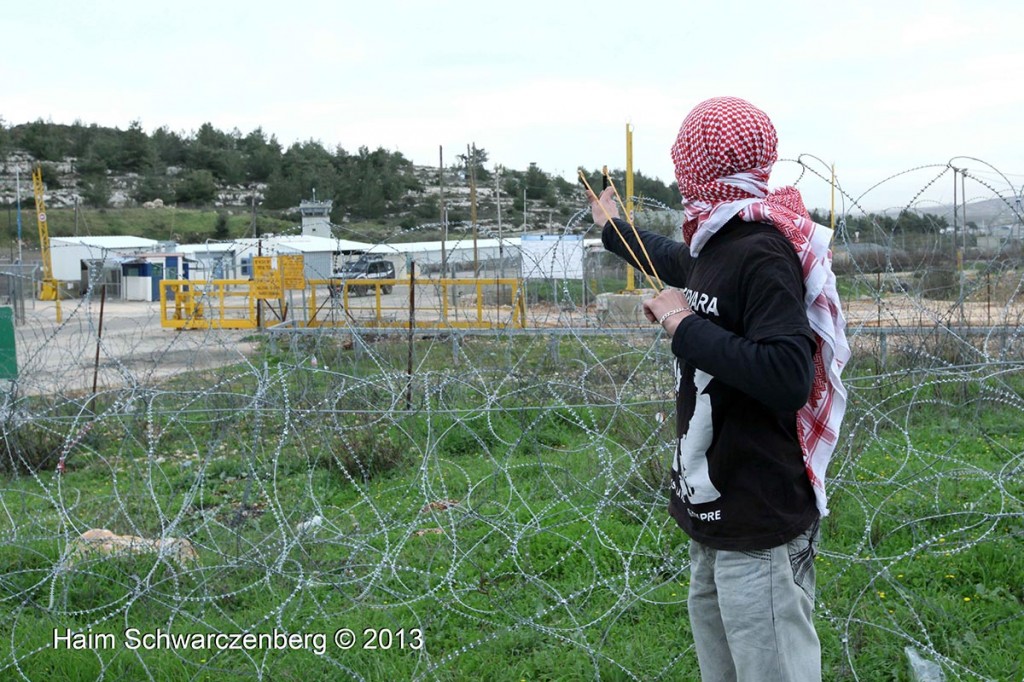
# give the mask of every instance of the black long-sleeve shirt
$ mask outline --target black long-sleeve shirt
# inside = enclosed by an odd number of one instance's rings
[[[803,333],[753,340],[734,333],[708,320],[705,316],[693,315],[683,319],[677,328],[672,343],[673,353],[769,406],[797,410],[807,401],[813,379],[813,334]],[[687,289],[687,280],[695,260],[686,245],[664,236],[642,230],[636,231],[643,240],[644,248],[640,247],[631,227],[625,221],[616,220],[617,231],[609,221],[603,230],[602,241],[606,250],[618,255],[649,275],[656,274],[666,285],[682,289]],[[769,226],[744,223],[736,219],[725,226],[712,241],[721,240],[735,230],[775,229]],[[793,260],[799,273],[799,262],[793,252]],[[624,246],[620,236],[625,239],[632,253]]]
[[[813,356],[816,341],[807,321],[801,268],[793,247],[774,226],[733,219],[708,241],[696,259],[683,243],[641,230],[642,248],[627,222],[607,223],[601,235],[606,248],[649,274],[657,274],[666,285],[682,288],[695,314],[682,319],[672,339],[672,350],[677,359],[677,425],[679,436],[673,467],[671,513],[691,536],[718,549],[747,550],[777,546],[802,532],[817,516],[813,492],[804,470],[795,413],[807,401],[814,375]]]

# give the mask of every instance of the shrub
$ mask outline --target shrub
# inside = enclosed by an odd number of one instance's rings
[[[329,442],[315,455],[314,466],[330,471],[347,474],[346,479],[350,477],[364,483],[371,481],[384,474],[401,468],[411,461],[411,456],[388,433],[376,430],[375,426],[369,425],[345,432]]]
[[[0,473],[11,475],[25,474],[55,468],[65,440],[64,436],[35,424],[27,422],[16,426],[8,424],[0,439]]]

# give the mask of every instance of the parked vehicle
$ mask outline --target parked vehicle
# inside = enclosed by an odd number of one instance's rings
[[[363,254],[357,260],[346,263],[335,273],[334,277],[343,280],[394,280],[396,275],[393,263],[385,258]],[[368,293],[373,287],[369,285],[350,285],[348,288],[350,293],[357,295],[361,293]],[[383,294],[390,294],[393,289],[393,284],[387,284],[380,287]],[[332,295],[340,295],[340,287],[337,291],[332,286]]]

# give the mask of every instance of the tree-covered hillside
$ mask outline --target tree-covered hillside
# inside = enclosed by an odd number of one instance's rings
[[[509,225],[545,225],[567,219],[580,206],[582,197],[579,185],[531,165],[523,171],[488,165],[487,150],[471,145],[464,153],[454,154],[442,177],[437,168],[417,167],[399,151],[361,147],[353,152],[337,146],[332,149],[313,139],[284,147],[274,135],[258,128],[246,134],[236,129],[224,132],[207,123],[187,134],[162,127],[148,134],[138,120],[124,130],[77,122],[70,125],[42,121],[9,125],[0,120],[0,160],[23,153],[42,164],[47,190],[66,190],[88,208],[129,207],[157,200],[180,207],[248,206],[255,196],[260,212],[285,212],[312,196],[333,201],[332,221],[337,224],[375,222],[406,230],[441,220],[441,185],[449,223],[471,220],[470,184],[476,185],[476,219],[484,223],[497,219],[497,200],[502,199],[502,217]],[[636,192],[666,204],[677,204],[676,188],[639,173],[635,174]],[[615,172],[618,181],[622,183],[622,171]],[[5,163],[3,176],[11,175]]]

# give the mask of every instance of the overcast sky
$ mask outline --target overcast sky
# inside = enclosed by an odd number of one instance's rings
[[[353,152],[363,145],[398,150],[418,164],[436,164],[441,145],[448,164],[472,142],[487,150],[491,162],[523,170],[532,160],[545,170],[572,177],[577,167],[625,167],[625,124],[634,127],[634,168],[669,182],[674,178],[668,150],[686,112],[705,97],[730,94],[748,99],[770,114],[779,132],[782,159],[808,154],[807,163],[824,174],[833,162],[843,187],[871,209],[953,199],[951,175],[917,195],[940,169],[915,170],[868,192],[889,176],[964,155],[959,164],[983,176],[999,191],[1020,193],[1024,180],[1024,4],[1019,0],[860,0],[856,3],[623,1],[297,0],[286,3],[177,0],[171,3],[116,0],[5,3],[0,114],[8,125],[42,119],[60,123],[84,122],[124,128],[137,118],[148,132],[162,126],[189,133],[205,122],[246,133],[259,126],[286,145],[309,138]],[[828,184],[806,174],[799,184],[810,207],[829,205]],[[771,184],[790,184],[798,178],[799,166],[780,161]],[[968,187],[969,198],[991,195],[989,188]]]

